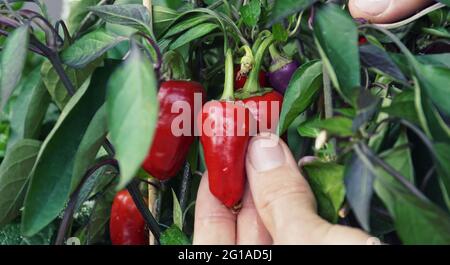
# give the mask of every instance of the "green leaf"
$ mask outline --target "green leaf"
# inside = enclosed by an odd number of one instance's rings
[[[450,39],[450,33],[446,28],[442,27],[432,28],[427,28],[426,27],[422,28],[422,30],[423,32],[437,37],[442,38]]]
[[[251,27],[256,26],[260,17],[261,11],[261,5],[260,0],[251,0],[248,4],[241,7],[240,10],[241,17],[244,23],[247,25]]]
[[[329,134],[334,135],[341,137],[349,137],[353,135],[352,128],[352,120],[348,118],[341,116],[337,116],[328,119],[322,120],[316,118],[303,122],[297,129],[300,135],[306,137],[310,137],[314,138],[318,136],[320,130],[326,130]]]
[[[146,33],[152,35],[148,25],[150,25],[151,19],[150,15],[146,7],[142,5],[136,4],[124,4],[122,5],[105,5],[90,7],[89,10],[93,12],[98,16],[107,22],[117,24],[129,26],[145,32]]]
[[[58,228],[52,224],[48,226],[40,232],[35,235],[31,237],[26,237],[21,235],[20,227],[20,223],[15,223],[7,226],[0,230],[0,245],[51,245],[53,236]]]
[[[23,200],[25,193],[25,189],[29,176],[34,164],[42,142],[28,139],[24,139],[16,142],[8,151],[0,167],[0,227],[3,226],[17,217],[22,206]]]
[[[272,26],[272,31],[274,39],[274,40],[282,42],[286,42],[288,40],[289,34],[289,33],[284,27],[281,23],[277,23]]]
[[[62,110],[69,100],[70,96],[51,63],[47,60],[42,64],[41,73],[44,83],[47,89],[53,100],[61,110]],[[83,69],[78,70],[65,66],[64,69],[67,75],[76,89],[78,89],[89,77],[92,73],[102,62],[102,60],[96,60]]]
[[[269,19],[270,23],[274,23],[279,21],[283,19],[292,14],[299,12],[308,8],[318,0],[278,0],[276,1],[275,1],[271,17],[271,19]]]
[[[89,222],[86,226],[86,244],[94,244],[103,240],[104,240],[106,232],[108,231],[108,224],[109,224],[111,208],[113,201],[116,192],[114,187],[109,188],[96,199],[93,210],[90,217]]]
[[[358,46],[358,33],[356,25],[352,18],[348,14],[335,4],[327,4],[319,7],[316,13],[314,23],[314,29],[315,39],[321,56],[330,76],[331,80],[342,96],[348,103],[354,103],[355,93],[358,89],[360,85],[360,62]]]
[[[24,84],[18,96],[15,101],[12,111],[10,124],[11,126],[10,136],[8,142],[8,148],[10,147],[20,140],[25,138],[32,139],[39,139],[41,126],[50,102],[50,96],[42,82],[40,71],[40,65],[31,71],[23,81]]]
[[[450,116],[450,101],[448,100],[448,96],[450,92],[450,69],[442,67],[433,66],[429,65],[417,64],[417,77],[420,83],[426,94],[436,106],[446,114]]]
[[[83,36],[73,44],[65,50],[63,52],[61,56],[64,63],[72,67],[77,68],[82,68],[96,59],[102,56],[104,53],[113,48],[120,43],[127,40],[127,38],[120,36],[114,36],[103,29],[100,28]]]
[[[332,135],[336,135],[342,137],[349,137],[353,135],[352,128],[352,120],[348,118],[341,116],[337,116],[328,119],[322,120],[315,120],[317,121],[313,124],[317,128],[325,130],[330,134]]]
[[[121,179],[119,185],[121,188],[125,185],[134,177],[145,158],[151,145],[156,125],[156,121],[158,116],[158,106],[156,80],[152,65],[145,55],[142,54],[137,47],[133,47],[130,55],[121,67],[115,71],[108,83],[107,105],[108,123],[112,142],[116,149],[116,155],[121,171]]]
[[[414,76],[415,105],[417,113],[422,127],[424,131],[430,139],[440,142],[449,142],[450,136],[450,130],[432,103],[430,98],[426,96],[419,82]]]
[[[361,89],[357,98],[356,104],[357,110],[357,116],[354,118],[352,128],[353,132],[357,132],[361,126],[370,120],[377,111],[380,105],[381,101],[378,97],[373,95],[370,91],[365,89]]]
[[[69,198],[74,164],[75,156],[90,123],[95,114],[105,100],[106,87],[105,80],[111,73],[112,66],[97,69],[94,73],[91,82],[84,84],[70,100],[62,112],[55,126],[45,140],[41,149],[35,166],[33,172],[25,201],[25,209],[22,218],[22,230],[26,236],[33,235],[50,223],[61,212]]]
[[[450,144],[446,143],[435,143],[434,146],[437,157],[437,161],[435,161],[436,166],[439,177],[439,179],[442,184],[443,193],[447,196],[449,196],[450,194],[450,162],[449,164],[450,158]]]
[[[183,213],[179,202],[177,198],[176,194],[172,188],[173,202],[173,221],[174,225],[178,227],[181,231],[183,228]]]
[[[171,49],[173,50],[178,48],[192,41],[200,38],[208,34],[214,30],[218,28],[217,24],[211,23],[204,23],[199,25],[198,25],[188,30],[177,38],[174,42],[171,43],[170,48]]]
[[[99,108],[97,112],[93,117],[82,139],[78,149],[75,156],[72,177],[71,186],[71,190],[74,191],[80,182],[87,169],[94,164],[96,156],[101,146],[104,142],[106,138],[107,130],[106,115],[106,105],[104,104]]]
[[[293,75],[286,91],[280,116],[279,127],[279,135],[283,134],[294,120],[299,115],[303,112],[312,104],[314,99],[322,85],[322,63],[319,61],[311,61],[299,67]]]
[[[407,82],[406,78],[398,67],[389,56],[389,55],[386,51],[375,45],[367,44],[368,45],[363,45],[359,47],[360,54],[362,65],[369,68],[375,68],[388,75],[402,82]]]
[[[444,212],[428,200],[417,197],[393,177],[383,170],[378,168],[377,173],[377,177],[374,183],[374,188],[377,194],[381,199],[394,219],[397,233],[405,244],[450,244],[450,216]],[[405,153],[401,154],[397,152],[390,152],[383,160],[407,177],[412,167],[409,156]],[[403,151],[409,153],[408,148]]]
[[[178,12],[172,9],[166,7],[155,5],[154,4],[152,12],[153,18],[153,26],[155,33],[159,36],[161,31],[162,32],[179,16]]]
[[[405,119],[416,124],[420,124],[420,123],[415,106],[415,98],[414,91],[406,90],[394,96],[390,105],[386,107],[382,108],[382,112],[388,113],[390,115],[394,117],[404,118]]]
[[[198,25],[210,19],[210,17],[205,15],[200,15],[202,16],[194,16],[194,17],[183,20],[176,24],[170,27],[170,28],[166,33],[163,38],[168,38],[178,34],[182,32]]]
[[[26,56],[28,51],[29,25],[27,24],[16,29],[9,35],[4,44],[1,54],[1,66],[0,70],[1,72],[0,79],[1,100],[0,109],[3,109],[14,89],[21,78],[23,69],[25,65]]]
[[[297,131],[300,136],[306,137],[315,138],[319,135],[320,131],[316,125],[316,123],[318,120],[318,118],[313,118],[315,119],[305,121],[298,126]]]
[[[167,229],[161,234],[160,241],[161,245],[191,245],[191,243],[184,233],[175,225],[173,225]]]
[[[364,158],[358,154],[354,154],[346,165],[345,174],[345,178],[346,196],[349,203],[354,212],[357,219],[363,228],[367,231],[370,229],[369,222],[370,205],[373,192],[373,183],[375,176],[372,169],[368,165],[369,161],[363,161]]]
[[[67,25],[69,29],[69,32],[72,34],[79,30],[80,25],[83,20],[85,19],[89,12],[88,7],[95,6],[101,0],[77,0],[75,1],[71,0],[70,3],[69,7],[70,13],[67,21]]]
[[[448,6],[450,6],[450,0],[437,0],[440,2],[447,5]]]
[[[308,181],[313,191],[318,203],[318,211],[320,216],[333,223],[336,223],[338,219],[338,213],[345,198],[344,173],[344,167],[334,163],[314,162],[303,167],[308,176]]]

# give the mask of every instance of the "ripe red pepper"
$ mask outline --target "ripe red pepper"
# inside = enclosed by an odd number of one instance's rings
[[[247,75],[240,74],[240,66],[237,66],[235,71],[235,75],[234,88],[236,90],[240,89],[244,87],[248,77]],[[264,71],[260,71],[259,74],[259,83],[261,87],[268,87],[269,85],[269,83],[267,79],[267,73]]]
[[[368,41],[366,37],[362,36],[359,36],[358,43],[360,46],[366,44],[367,44]]]
[[[283,96],[275,90],[273,90],[262,95],[258,95],[243,99],[243,103],[244,102],[254,118],[257,122],[258,132],[270,132],[275,133],[277,128],[278,123],[283,101]],[[276,102],[276,105],[271,103]],[[276,107],[278,109],[272,109]],[[272,120],[272,115],[274,116]]]
[[[113,245],[148,245],[148,234],[145,228],[146,223],[144,219],[135,204],[131,196],[127,190],[124,190],[117,193],[114,199],[111,210],[110,221],[110,238]]]
[[[149,153],[142,166],[149,174],[160,180],[166,180],[174,176],[181,168],[185,160],[191,144],[194,142],[194,120],[196,115],[194,112],[194,93],[201,93],[203,101],[205,95],[203,87],[198,82],[184,81],[168,81],[162,83],[158,94],[158,98],[160,106],[158,122],[153,142]],[[172,113],[172,107],[176,101],[186,103],[190,105],[192,115],[191,118],[192,123],[191,126],[192,130],[190,135],[175,136],[172,131],[172,123],[179,113]]]
[[[225,77],[224,92],[220,101],[213,101],[206,103],[198,117],[198,124],[201,134],[200,138],[203,148],[206,165],[208,171],[209,185],[211,193],[221,201],[226,207],[237,209],[244,191],[245,179],[245,157],[248,143],[250,138],[248,125],[251,115],[249,111],[242,102],[238,102],[234,101],[233,78],[234,80],[233,61],[231,50],[226,51],[225,70]]]
[[[202,144],[209,177],[209,187],[212,194],[220,200],[226,207],[233,208],[238,204],[242,197],[244,191],[245,179],[245,158],[247,147],[250,137],[248,123],[250,116],[250,112],[241,102],[227,101],[215,101],[206,103],[199,118],[199,125],[203,124],[202,128],[198,128],[203,131],[200,140]],[[242,114],[245,119],[245,122],[238,123],[238,113]],[[208,131],[208,124],[211,124],[211,131]],[[243,133],[238,134],[239,131]]]

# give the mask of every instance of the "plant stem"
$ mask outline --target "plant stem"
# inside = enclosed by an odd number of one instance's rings
[[[135,204],[138,209],[144,218],[147,224],[149,229],[152,233],[154,237],[156,242],[159,243],[160,235],[160,230],[159,225],[155,218],[150,211],[140,192],[139,187],[139,182],[137,179],[133,179],[127,187],[127,189],[132,197]]]
[[[89,178],[99,169],[104,166],[109,165],[114,166],[118,171],[118,164],[116,160],[111,158],[112,159],[106,159],[98,163],[87,170],[80,183],[70,197],[68,204],[66,208],[61,222],[59,227],[55,243],[55,245],[63,245],[64,243],[66,234],[69,227],[72,222],[74,212],[78,199],[80,193],[84,185]]]
[[[226,50],[225,67],[225,75],[224,90],[221,99],[224,100],[234,100],[234,66],[232,53],[231,49]]]
[[[48,53],[48,58],[61,80],[63,84],[66,88],[69,95],[72,96],[75,94],[75,89],[71,81],[65,72],[63,68],[62,63],[60,59],[58,54],[54,52],[53,52],[49,54]]]
[[[183,175],[181,183],[179,200],[182,211],[184,211],[186,208],[188,200],[189,186],[190,188],[191,178],[191,172],[190,165],[188,161],[186,161],[184,168]]]
[[[272,44],[274,40],[272,35],[269,35],[268,37],[264,39],[258,48],[258,49],[255,55],[255,63],[253,68],[251,71],[247,81],[242,90],[246,93],[252,94],[257,92],[260,91],[259,78],[259,73],[261,70],[262,63],[264,56],[265,53],[268,47]]]
[[[330,79],[328,72],[328,71],[325,65],[323,65],[323,82],[324,102],[324,107],[325,119],[328,119],[333,117],[333,104],[332,91]]]

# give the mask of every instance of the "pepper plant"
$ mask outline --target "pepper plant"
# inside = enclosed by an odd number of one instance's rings
[[[109,229],[112,203],[117,192],[126,188],[143,218],[152,244],[191,244],[196,193],[202,173],[209,168],[218,184],[210,189],[230,208],[237,205],[244,182],[243,161],[249,136],[230,140],[229,149],[214,145],[214,139],[205,138],[173,143],[173,137],[160,131],[161,113],[177,90],[169,80],[182,80],[204,93],[207,100],[244,108],[240,103],[250,99],[280,102],[279,122],[273,131],[284,138],[295,157],[316,156],[315,161],[301,167],[317,199],[319,214],[328,221],[361,228],[385,242],[393,244],[450,244],[450,238],[450,32],[450,2],[443,0],[415,16],[393,24],[379,25],[350,18],[346,1],[290,0],[207,0],[201,1],[165,0],[92,0],[68,1],[69,11],[61,21],[49,18],[46,5],[38,0],[0,0],[0,160],[0,244],[63,244],[75,240],[82,244],[112,244]],[[179,159],[157,174],[151,171],[165,160],[156,161],[149,151],[153,147],[164,153],[165,144],[176,150],[170,154]],[[246,112],[258,121],[269,114],[250,110]],[[233,168],[230,175],[219,175],[225,165]]]

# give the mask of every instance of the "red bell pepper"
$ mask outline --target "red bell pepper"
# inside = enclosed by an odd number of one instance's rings
[[[214,101],[206,103],[198,119],[199,130],[201,133],[200,140],[202,144],[209,178],[209,186],[211,193],[221,201],[226,206],[230,208],[237,208],[244,192],[245,178],[245,158],[247,147],[250,137],[248,124],[251,116],[249,111],[242,102],[235,102],[233,92],[233,59],[230,49],[226,54],[226,63],[224,92],[220,101]]]
[[[144,219],[135,204],[131,196],[127,190],[124,190],[117,193],[114,199],[111,210],[110,221],[110,238],[113,245],[148,245],[148,233],[145,228],[146,224]]]
[[[158,94],[158,98],[160,106],[158,122],[152,145],[149,153],[142,166],[149,174],[160,180],[166,180],[174,176],[181,168],[185,160],[191,144],[194,142],[194,121],[196,113],[194,113],[194,93],[200,93],[203,101],[205,95],[203,87],[199,83],[188,81],[168,81],[161,84]],[[189,104],[191,113],[192,129],[189,135],[176,136],[172,131],[172,123],[179,113],[172,113],[172,106],[177,102],[183,102]],[[182,126],[189,126],[185,124]]]

